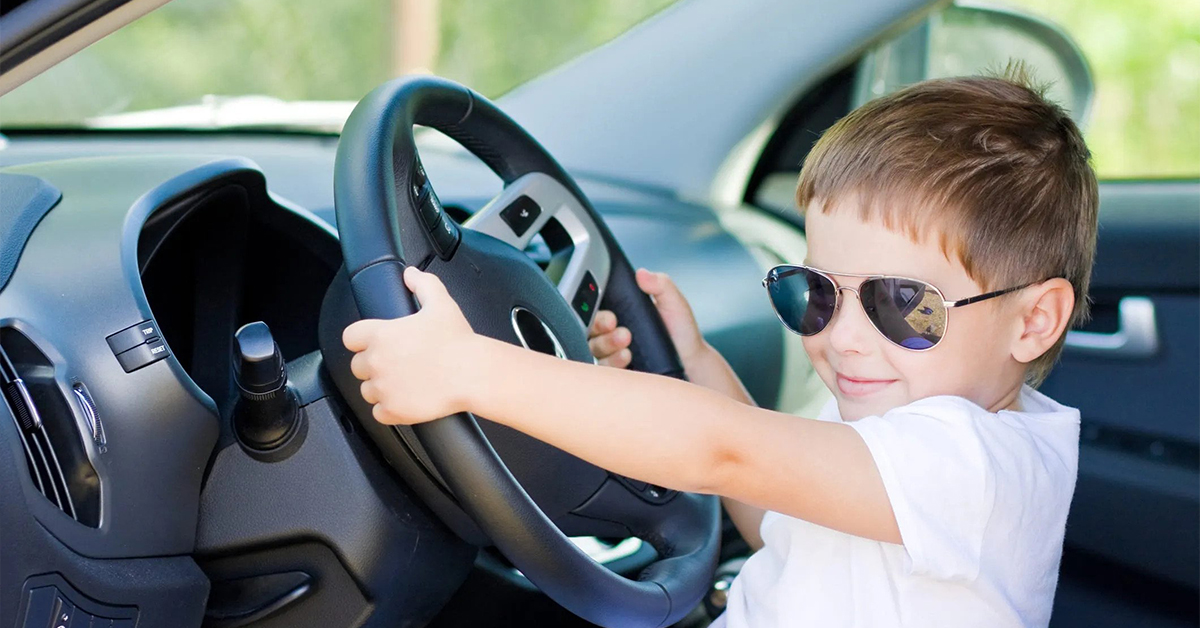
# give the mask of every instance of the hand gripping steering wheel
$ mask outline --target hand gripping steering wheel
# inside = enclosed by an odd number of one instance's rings
[[[464,87],[442,79],[422,77],[390,81],[371,92],[358,104],[343,129],[335,164],[335,207],[350,294],[362,318],[390,318],[410,315],[417,307],[401,278],[408,263],[439,275],[477,333],[573,360],[592,363],[585,330],[601,301],[634,333],[632,369],[682,378],[680,361],[652,301],[637,288],[632,268],[606,225],[569,175],[530,135],[489,101]],[[582,618],[606,626],[664,626],[676,622],[697,603],[709,587],[719,553],[720,509],[715,497],[669,491],[611,473],[515,431],[464,413],[405,429],[376,423],[347,368],[330,369],[340,390],[387,459],[451,528],[474,543],[492,543],[530,580],[553,599]],[[444,212],[421,166],[414,140],[414,124],[438,129],[477,156],[505,182],[502,192],[460,227]],[[589,558],[568,536],[637,536],[653,546],[659,558],[633,579],[623,577]],[[553,274],[544,271],[522,251],[539,232],[564,261]]]

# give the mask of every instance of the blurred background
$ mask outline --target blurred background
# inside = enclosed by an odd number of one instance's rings
[[[291,101],[355,101],[384,80],[407,73],[430,72],[459,81],[492,98],[613,38],[670,4],[674,0],[574,0],[565,3],[534,0],[348,0],[332,3],[321,0],[175,0],[6,96],[0,106],[0,128],[81,126],[88,118],[208,101],[222,97],[260,95]],[[1053,21],[1075,39],[1090,64],[1097,95],[1085,133],[1102,179],[1195,177],[1200,174],[1200,0],[1018,0],[1006,5]]]

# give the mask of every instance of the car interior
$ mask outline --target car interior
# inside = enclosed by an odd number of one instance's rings
[[[418,308],[399,277],[406,264],[438,274],[479,333],[562,358],[591,363],[586,330],[597,310],[612,309],[633,332],[633,369],[683,379],[683,369],[650,299],[637,288],[632,272],[641,266],[670,273],[692,303],[706,339],[726,357],[760,406],[811,417],[829,398],[796,337],[781,328],[761,289],[766,269],[805,259],[804,221],[793,201],[799,166],[821,132],[866,100],[957,66],[930,59],[951,34],[999,44],[981,57],[1005,59],[1014,45],[1045,61],[1056,97],[1083,121],[1096,93],[1088,62],[1067,33],[1017,10],[919,0],[865,0],[850,7],[820,7],[818,2],[679,0],[612,39],[494,99],[450,79],[418,74],[383,82],[357,101],[320,109],[319,123],[221,122],[222,108],[256,105],[234,98],[169,122],[159,111],[88,126],[21,126],[3,115],[40,96],[103,36],[122,37],[164,1],[24,0],[0,11],[0,373],[0,625],[24,627],[525,626],[706,626],[723,610],[729,587],[750,551],[713,496],[682,493],[607,471],[482,417],[460,414],[416,427],[384,426],[358,392],[340,332],[356,319],[404,317]],[[1093,320],[1068,335],[1063,358],[1040,390],[1082,412],[1080,463],[1052,626],[1195,626],[1200,617],[1200,178],[1101,180],[1101,226],[1092,284]]]

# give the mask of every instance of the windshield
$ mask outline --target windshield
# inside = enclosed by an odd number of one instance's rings
[[[563,3],[538,0],[341,0],[176,0],[126,26],[0,98],[0,128],[164,128],[297,127],[338,129],[354,104],[374,87],[394,77],[412,73],[435,73],[467,85],[492,98],[617,36],[674,0],[572,0]]]

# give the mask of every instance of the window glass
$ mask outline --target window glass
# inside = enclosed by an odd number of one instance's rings
[[[1095,99],[1086,135],[1101,178],[1135,178],[1200,177],[1200,0],[1014,0],[1020,10],[1038,14],[1060,25],[1078,44],[1091,67],[1096,87]]]
[[[174,0],[96,43],[0,98],[0,128],[103,126],[171,126],[209,111],[218,127],[222,120],[267,118],[278,101],[307,101],[306,107],[289,109],[292,121],[349,114],[348,106],[388,79],[410,72],[432,72],[463,83],[491,98],[609,40],[673,2],[669,0],[572,0],[563,3],[540,0],[340,0]],[[191,107],[135,117],[116,114],[167,108]]]
[[[1200,178],[1200,0],[1129,2],[1122,0],[1016,0],[1014,5],[968,4],[947,7],[910,30],[872,50],[861,63],[856,105],[925,78],[997,72],[1011,61],[1021,61],[1031,68],[1036,80],[1049,84],[1048,95],[1081,120],[1100,178]],[[1037,19],[1007,23],[1002,16],[1017,12]],[[1068,43],[1036,26],[1039,21],[1071,39]],[[1074,63],[1081,54],[1089,71]]]

